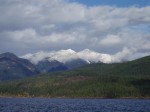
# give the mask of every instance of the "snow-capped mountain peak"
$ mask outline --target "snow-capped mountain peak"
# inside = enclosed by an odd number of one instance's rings
[[[80,58],[85,60],[89,63],[99,63],[97,62],[110,63],[111,61],[111,56],[107,54],[103,54],[87,49],[84,50],[77,53],[77,54]]]
[[[23,56],[20,57],[30,60],[32,63],[37,64],[39,64],[37,63],[45,59],[50,60],[48,61],[56,60],[60,62],[65,64],[67,62],[75,60],[80,59],[87,62],[88,63],[98,63],[96,62],[110,63],[111,61],[111,56],[108,54],[104,54],[100,53],[87,49],[81,50],[83,51],[75,52],[75,51],[71,49],[67,49],[67,50],[54,51],[48,52],[43,52],[43,51],[35,53],[36,54],[27,54]]]
[[[46,59],[50,61],[56,60],[60,62],[64,63],[71,58],[73,58],[73,55],[77,53],[73,50],[71,49],[67,49],[69,50],[64,50],[56,51],[46,52],[42,51],[32,54],[30,53],[20,57],[23,58],[30,60],[33,64],[39,64],[37,63],[43,60]]]
[[[61,50],[61,51],[69,54],[73,54],[76,53],[75,51],[71,49],[66,49],[68,50]]]

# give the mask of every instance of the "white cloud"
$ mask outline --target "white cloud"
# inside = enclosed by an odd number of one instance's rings
[[[29,52],[37,52],[42,50],[46,51],[53,50],[66,49],[71,48],[79,51],[87,48],[106,53],[114,54],[118,53],[122,51],[122,49],[126,48],[130,51],[135,48],[134,54],[138,54],[142,53],[146,54],[150,52],[150,31],[149,33],[150,25],[150,6],[144,7],[131,7],[121,8],[110,6],[96,6],[90,7],[77,3],[69,2],[69,0],[24,0],[6,0],[4,1],[0,1],[0,12],[1,16],[0,21],[0,51],[2,52],[11,51],[15,53],[22,54]]]
[[[28,47],[26,47],[27,49],[31,47],[39,48],[37,47],[43,48],[54,47],[58,47],[60,48],[66,45],[66,46],[71,45],[76,45],[81,44],[85,41],[85,37],[75,32],[71,32],[70,34],[68,33],[62,32],[64,33],[54,33],[56,32],[49,34],[51,35],[41,35],[36,31],[33,29],[24,29],[26,30],[14,31],[9,31],[3,32],[3,36],[5,37],[4,42],[9,41],[13,42],[11,43],[13,44],[18,43],[16,44],[21,43],[22,45],[26,45]],[[24,46],[20,46],[20,44],[19,44],[21,50],[22,49],[24,48]]]
[[[119,52],[114,55],[112,55],[112,62],[118,62],[127,61],[129,58],[130,57],[132,56],[134,51],[132,51],[125,47],[124,49],[123,47],[123,50]]]

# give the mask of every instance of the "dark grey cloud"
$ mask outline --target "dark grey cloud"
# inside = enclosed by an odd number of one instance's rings
[[[129,54],[129,59],[131,55],[140,56],[145,55],[150,53],[150,6],[142,7],[135,7],[121,8],[109,6],[101,6],[89,7],[82,4],[70,2],[66,0],[4,0],[0,0],[0,15],[1,13],[0,22],[0,53],[10,51],[19,54],[25,54],[31,52],[46,51],[53,50],[66,49],[70,48],[76,50],[82,50],[88,48],[96,51],[105,53],[116,54],[116,57],[122,57],[123,54]]]

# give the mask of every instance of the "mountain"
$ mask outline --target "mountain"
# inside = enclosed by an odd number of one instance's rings
[[[55,60],[49,61],[46,59],[44,60],[43,60],[39,62],[38,61],[38,65],[37,63],[36,66],[37,70],[38,70],[42,73],[46,73],[51,72],[64,70],[68,70],[68,69],[64,64],[59,62],[60,61]]]
[[[32,76],[39,73],[31,62],[25,59],[18,58],[17,56],[12,53],[7,52],[7,53],[0,54],[0,80],[7,80],[18,79],[26,77]]]
[[[14,81],[0,82],[0,95],[3,96],[10,96],[37,97],[53,97],[86,98],[150,98],[150,56],[147,56],[133,61],[121,63],[115,63],[107,64],[101,63],[95,64],[91,64],[78,68],[71,70],[55,72],[51,72],[46,74],[22,80]]]
[[[74,50],[69,49],[67,50],[54,51],[48,52],[43,52],[43,51],[33,54],[27,54],[23,56],[20,57],[23,58],[30,60],[34,65],[36,65],[41,61],[45,60],[46,59],[50,62],[55,60],[59,62],[64,64],[66,67],[70,68],[70,69],[79,67],[87,64],[96,63],[110,63],[111,61],[111,56],[107,54],[103,54],[87,49],[84,50],[79,52],[75,52]]]
[[[33,64],[37,65],[35,64],[39,64],[37,63],[39,62],[46,59],[50,61],[55,60],[60,61],[58,62],[65,63],[66,61],[70,61],[70,60],[78,58],[77,57],[73,55],[77,53],[76,52],[70,49],[67,50],[53,51],[49,52],[45,52],[43,51],[32,54],[30,53],[31,54],[27,54],[23,56],[20,57],[23,58],[30,60]]]
[[[70,69],[78,68],[79,67],[89,64],[88,62],[79,58],[80,59],[75,59],[65,62],[65,64],[64,65],[68,67]]]

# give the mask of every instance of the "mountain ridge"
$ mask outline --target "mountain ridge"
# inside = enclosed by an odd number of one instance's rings
[[[108,54],[103,54],[93,51],[92,51],[88,49],[83,50],[78,52],[74,52],[76,51],[70,49],[66,50],[55,51],[47,52],[43,52],[43,51],[32,54],[27,54],[23,56],[19,56],[22,58],[28,59],[29,60],[33,63],[36,64],[40,61],[46,58],[50,60],[48,61],[55,60],[56,60],[65,64],[65,63],[70,61],[73,60],[80,59],[87,62],[88,64],[89,62],[89,64],[94,62],[95,63],[99,62],[110,63],[111,61],[111,56]]]
[[[41,53],[36,53],[35,56],[33,54],[32,58],[38,56],[40,61],[36,64],[32,64],[29,60],[19,57],[18,58],[15,54],[7,52],[2,54],[0,54],[0,79],[2,80],[22,78],[30,76],[41,73],[41,74],[51,72],[57,71],[68,70],[79,68],[80,69],[79,67],[87,65],[91,66],[91,64],[95,64],[94,63],[99,66],[100,65],[96,63],[101,63],[101,65],[104,65],[106,63],[103,63],[97,60],[94,60],[98,57],[104,55],[103,59],[104,58],[106,54],[102,54],[100,55],[95,52],[88,49],[78,52],[78,53],[70,49],[66,50],[62,50],[57,52],[54,51],[51,53],[46,54],[46,57],[45,54],[46,53],[40,52],[45,56],[38,55]],[[64,63],[60,61],[54,59],[59,59],[64,61]],[[121,71],[123,69],[118,66],[118,69],[119,67]],[[77,54],[81,55],[80,56],[80,57],[76,55]],[[128,67],[128,65],[126,69],[131,69]],[[110,71],[113,71],[113,69],[110,69]],[[83,56],[85,58],[83,61]],[[110,62],[110,64],[108,63],[110,66],[111,64]],[[113,62],[112,65],[114,65]],[[51,57],[48,56],[53,56]],[[82,58],[80,58],[81,56]],[[71,57],[68,57],[69,56]]]
[[[20,57],[22,58],[30,60],[30,62],[32,62],[36,67],[37,65],[40,70],[42,68],[39,68],[39,63],[43,63],[44,65],[44,60],[45,60],[50,63],[51,63],[56,60],[57,61],[63,64],[69,69],[72,69],[77,68],[83,66],[87,64],[98,63],[106,63],[111,62],[111,56],[107,54],[103,54],[87,49],[81,50],[83,51],[75,52],[75,51],[71,49],[66,49],[68,50],[63,50],[47,52],[43,52],[43,51],[32,54],[28,54]]]

